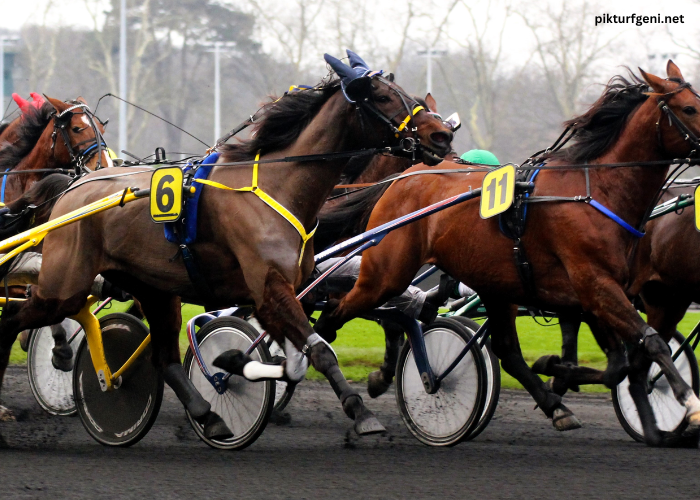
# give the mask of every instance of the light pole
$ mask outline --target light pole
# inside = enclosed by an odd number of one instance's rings
[[[418,55],[424,56],[428,57],[427,58],[426,83],[427,93],[432,93],[432,56],[443,56],[447,54],[447,50],[441,50],[430,48],[431,49],[418,51]]]
[[[229,50],[235,46],[235,42],[214,41],[213,44],[204,44],[204,45],[212,48],[207,51],[214,53],[214,144],[220,138],[221,134],[221,81],[220,60],[222,52],[226,53]]]
[[[120,49],[119,72],[119,94],[122,99],[127,99],[127,43],[126,0],[121,0],[120,23]],[[119,105],[119,151],[126,150],[128,146],[127,135],[127,111],[126,102],[120,100]]]
[[[220,108],[220,54],[221,42],[217,41],[214,45],[215,67],[215,73],[214,78],[215,82],[214,97],[214,116],[215,120],[214,129],[214,144],[221,135],[220,130],[220,121],[221,123]]]

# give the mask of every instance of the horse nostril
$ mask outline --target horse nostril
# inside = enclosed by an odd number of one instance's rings
[[[436,144],[446,146],[452,141],[453,136],[453,132],[435,132],[430,135],[430,139]]]

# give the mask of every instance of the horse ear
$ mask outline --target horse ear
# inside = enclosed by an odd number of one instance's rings
[[[19,108],[22,113],[23,113],[27,110],[30,105],[30,103],[17,94],[13,92],[12,97],[13,99]]]
[[[87,105],[87,101],[81,96],[80,96],[78,97],[77,97],[76,101],[81,103]]]
[[[324,54],[324,59],[345,84],[347,84],[351,81],[356,78],[356,74],[354,70],[350,67],[346,65],[338,59],[328,54]]]
[[[52,105],[57,112],[60,113],[64,111],[70,107],[70,105],[58,99],[52,98],[45,95],[44,96],[48,102]]]
[[[665,81],[659,77],[645,72],[645,71],[640,68],[638,68],[642,77],[656,93],[662,93],[662,94],[666,92],[665,85]]]
[[[683,82],[685,81],[678,66],[669,58],[667,65],[667,74],[668,78],[678,79]]]
[[[425,98],[425,101],[430,111],[437,112],[437,105],[435,100],[431,94],[432,93],[428,93]]]
[[[348,56],[350,65],[353,69],[360,69],[366,71],[370,71],[370,69],[366,62],[358,55],[347,48],[346,52]]]
[[[33,101],[32,105],[36,108],[38,109],[42,107],[45,102],[45,101],[42,95],[38,93],[34,92],[30,92],[30,96],[32,97]]]

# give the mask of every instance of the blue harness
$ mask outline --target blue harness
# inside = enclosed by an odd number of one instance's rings
[[[584,201],[597,210],[602,213],[615,222],[635,237],[639,238],[643,237],[645,233],[636,229],[611,210],[591,197],[588,169],[586,168],[585,172],[586,176],[586,183],[587,197],[566,198],[552,197],[533,197],[533,202],[535,198],[540,198],[544,201]],[[531,174],[526,177],[527,181],[533,183],[541,169],[535,169]],[[501,230],[506,236],[513,238],[503,223],[503,218],[498,222]],[[527,211],[527,205],[530,204],[525,201],[522,214],[522,222],[523,228],[525,223]],[[526,199],[530,198],[530,194],[528,191],[524,196]]]
[[[195,190],[194,193],[184,199],[185,206],[183,212],[183,218],[178,222],[164,224],[164,231],[166,239],[170,242],[182,245],[189,245],[195,242],[197,237],[198,205],[199,201],[204,185],[199,183],[191,183]],[[216,152],[207,156],[198,167],[195,171],[193,179],[207,179],[221,153]],[[190,171],[194,166],[188,165],[184,172]]]

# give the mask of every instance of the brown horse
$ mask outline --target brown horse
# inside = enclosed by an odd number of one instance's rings
[[[317,324],[318,331],[334,331],[348,320],[380,304],[406,288],[420,266],[429,261],[479,292],[488,312],[494,352],[501,359],[503,368],[521,382],[559,431],[579,427],[577,419],[528,367],[522,357],[515,327],[516,304],[532,305],[547,310],[583,309],[599,342],[605,346],[608,362],[604,381],[609,388],[616,385],[627,375],[627,362],[621,340],[632,344],[629,368],[630,390],[643,422],[645,439],[650,446],[663,444],[663,437],[655,423],[645,391],[646,374],[651,361],[659,363],[679,402],[687,408],[687,420],[694,425],[700,424],[700,401],[675,369],[664,340],[640,318],[626,293],[631,274],[631,255],[638,240],[615,221],[584,203],[565,202],[532,204],[528,209],[528,228],[521,241],[528,254],[534,278],[535,294],[520,278],[513,261],[513,241],[501,233],[497,219],[480,219],[477,201],[460,204],[388,234],[379,245],[365,252],[357,285],[334,309],[332,303]],[[548,165],[563,167],[539,172],[533,196],[578,196],[587,194],[585,171],[565,168],[567,164],[667,160],[688,155],[695,146],[689,146],[686,132],[679,133],[679,124],[670,122],[658,104],[663,101],[678,120],[696,136],[700,130],[699,99],[683,80],[679,68],[669,60],[667,80],[642,72],[646,84],[630,83],[620,77],[612,80],[603,95],[586,114],[571,121],[577,131],[574,145],[549,159]],[[634,227],[639,227],[664,182],[669,165],[653,167],[611,168],[589,168],[591,196]],[[369,223],[371,228],[456,194],[480,186],[484,174],[476,172],[467,174],[418,176],[395,182],[377,204]]]
[[[700,233],[695,228],[694,211],[685,209],[680,215],[669,214],[650,221],[646,227],[646,235],[639,243],[631,270],[632,278],[627,295],[640,298],[647,317],[647,323],[653,328],[668,342],[676,331],[678,325],[692,302],[700,302],[700,257],[696,251],[700,242]],[[562,356],[543,356],[532,367],[539,373],[553,377],[553,387],[558,387],[558,393],[562,395],[570,388],[566,380],[572,370],[565,363],[577,363],[575,346],[578,340],[578,324],[574,323],[570,328],[562,329],[564,346]],[[665,201],[681,194],[692,194],[693,188],[686,186],[671,186],[660,200]],[[603,372],[586,368],[590,383],[603,383]]]
[[[231,436],[223,421],[216,416],[185,375],[180,362],[178,339],[181,321],[178,295],[186,302],[201,303],[204,299],[192,284],[182,260],[172,258],[178,247],[164,240],[162,228],[151,222],[148,203],[134,202],[49,233],[44,244],[44,259],[37,287],[27,302],[8,308],[0,321],[0,373],[4,373],[11,345],[20,330],[55,323],[81,309],[98,272],[139,299],[151,327],[154,361],[192,415],[204,424],[207,438]],[[261,324],[281,346],[286,336],[301,351],[307,352],[312,365],[327,376],[347,415],[355,420],[355,430],[361,434],[384,430],[343,376],[332,352],[315,334],[293,292],[313,270],[313,251],[302,246],[297,229],[251,193],[237,193],[205,186],[200,201],[197,241],[191,247],[198,257],[199,271],[213,293],[207,302],[221,307],[254,300]],[[357,67],[357,55],[352,69],[331,56],[325,58],[341,79],[325,82],[311,90],[289,94],[265,107],[264,117],[255,124],[252,139],[225,148],[220,159],[224,164],[213,169],[209,179],[230,187],[251,186],[252,166],[235,168],[224,163],[235,161],[265,160],[384,146],[408,137],[420,142],[419,160],[435,164],[448,152],[453,133],[426,112],[418,109],[414,100],[391,80]],[[301,162],[279,162],[259,166],[258,187],[291,211],[307,232],[312,229],[321,206],[339,179],[347,159],[324,159]],[[152,172],[133,169],[106,169],[87,176],[87,180],[104,178],[104,182],[90,182],[90,188],[77,187],[62,197],[53,211],[52,218],[129,186],[147,186]],[[406,133],[397,130],[403,121],[411,121]],[[117,178],[109,174],[134,172],[133,176]]]
[[[25,114],[39,111],[45,102],[42,96],[36,93],[30,93],[34,101],[27,101],[17,94],[13,92],[12,96],[19,109],[20,114],[11,121],[0,124],[0,151],[14,144],[19,137],[18,132],[22,123],[23,117]]]
[[[98,166],[105,167],[112,166],[102,135],[104,128],[101,121],[90,112],[85,101],[79,97],[76,101],[64,102],[57,99],[47,97],[47,102],[40,107],[28,106],[18,120],[19,124],[14,132],[16,139],[13,144],[4,149],[0,155],[0,172],[41,170],[48,169],[84,169],[93,170]],[[8,175],[2,186],[0,194],[1,201],[11,201],[17,198],[36,182],[45,176],[45,171],[34,174],[22,174]]]

